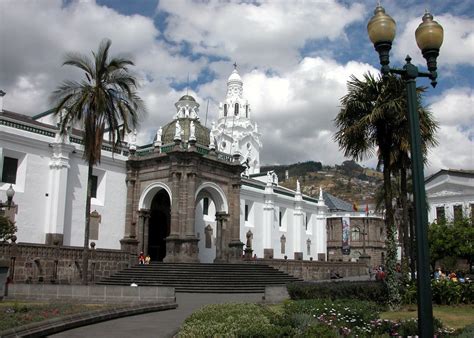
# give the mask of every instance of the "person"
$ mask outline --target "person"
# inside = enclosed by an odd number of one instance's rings
[[[138,263],[142,265],[143,265],[145,261],[145,257],[143,252],[140,252],[139,256],[138,257]]]
[[[148,264],[150,263],[151,257],[148,255],[146,255],[145,260],[145,264],[149,265]]]
[[[458,282],[458,280],[457,276],[455,272],[451,272],[449,275],[449,279],[454,282]]]
[[[379,281],[384,281],[385,277],[385,273],[382,266],[380,266],[376,274],[376,280]]]
[[[369,266],[369,280],[373,280],[374,276],[375,276],[376,268],[375,268],[371,266]]]
[[[340,275],[338,274],[340,273],[333,271],[335,270],[331,270],[330,273],[330,279],[337,279],[344,278]]]
[[[438,267],[434,273],[434,278],[435,280],[439,280],[441,276],[441,268]]]

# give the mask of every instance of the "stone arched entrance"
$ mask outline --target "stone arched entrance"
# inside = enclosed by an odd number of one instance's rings
[[[147,253],[149,254],[152,261],[163,261],[166,255],[166,237],[168,237],[170,233],[170,209],[171,205],[169,197],[166,191],[163,189],[156,193],[151,203],[150,216],[148,223],[148,238]]]
[[[144,253],[150,255],[151,261],[163,261],[166,255],[166,239],[170,233],[171,209],[172,198],[171,197],[171,191],[167,185],[161,182],[156,182],[149,185],[143,192],[140,197],[139,204],[139,213],[138,236],[139,246]]]
[[[226,260],[226,244],[230,239],[231,235],[229,227],[226,224],[229,218],[228,209],[228,200],[224,191],[218,184],[211,182],[204,182],[196,189],[195,198],[196,207],[195,212],[195,234],[200,240],[198,244],[199,248],[199,253],[198,255],[200,262],[209,263],[216,261],[222,261]]]

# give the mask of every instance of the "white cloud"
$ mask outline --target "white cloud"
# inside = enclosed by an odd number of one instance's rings
[[[232,69],[229,60],[237,60],[244,83],[244,92],[252,108],[252,116],[259,124],[263,136],[264,148],[261,157],[264,163],[287,163],[314,159],[327,164],[340,163],[345,159],[333,139],[334,128],[333,120],[339,111],[340,99],[346,92],[346,82],[352,74],[360,76],[367,71],[377,72],[375,68],[361,61],[336,61],[332,55],[341,55],[348,44],[346,29],[364,24],[369,11],[364,4],[345,5],[335,1],[266,1],[262,3],[209,1],[160,1],[157,10],[168,13],[165,32],[160,32],[151,18],[135,15],[124,15],[92,1],[74,1],[67,4],[60,0],[36,1],[0,0],[0,33],[2,48],[0,52],[0,84],[7,94],[4,98],[4,108],[31,115],[50,109],[49,94],[63,80],[83,75],[69,67],[60,67],[66,51],[77,51],[90,55],[104,36],[113,39],[111,54],[132,53],[142,86],[138,92],[148,106],[148,115],[142,124],[138,139],[139,143],[148,143],[158,127],[170,121],[175,113],[174,104],[183,93],[173,89],[174,84],[185,82],[188,75],[193,83],[205,68],[214,75],[210,82],[197,84],[196,92],[190,91],[201,105],[201,122],[205,121],[206,101],[210,98],[208,122],[216,118],[217,104],[225,98],[226,80]],[[440,145],[430,156],[432,167],[474,167],[472,157],[473,121],[472,116],[473,96],[471,87],[448,90],[431,101],[433,111],[441,124],[439,135]],[[440,66],[447,66],[472,65],[474,19],[446,14],[435,18],[445,27],[445,43],[441,49]],[[414,32],[420,20],[407,17],[400,22],[406,25],[396,40],[395,54],[400,60],[408,52],[420,62],[425,64],[415,43]],[[306,55],[300,51],[313,41],[320,43],[329,42],[327,50],[310,50]],[[365,45],[354,51],[353,60],[364,60],[364,51],[373,56],[374,52]],[[364,163],[375,165],[374,159]]]
[[[344,66],[330,59],[316,58],[304,58],[296,68],[282,74],[270,76],[258,70],[243,75],[245,97],[249,100],[252,108],[252,118],[257,121],[263,134],[264,150],[261,156],[264,163],[286,163],[314,159],[321,160],[325,163],[339,163],[343,157],[333,139],[334,124],[333,120],[339,111],[339,100],[346,92],[346,82],[350,75],[360,76],[367,71],[378,72],[371,65],[355,62],[350,62]]]
[[[448,14],[442,14],[433,19],[443,26],[444,32],[444,41],[441,47],[438,62],[438,67],[450,67],[458,65],[467,65],[474,66],[474,60],[473,56],[474,48],[474,18],[458,17]],[[427,62],[423,58],[421,52],[416,44],[415,33],[416,29],[421,22],[421,18],[413,18],[408,21],[401,32],[396,38],[396,43],[393,49],[393,53],[398,60],[403,60],[408,53],[416,63],[425,66]]]
[[[437,136],[439,144],[436,148],[431,150],[429,157],[430,166],[428,168],[428,172],[436,171],[441,168],[470,169],[474,169],[474,115],[471,110],[474,104],[474,94],[472,88],[453,88],[443,93],[438,97],[435,98],[431,106],[435,118],[439,120],[440,126]]]
[[[7,94],[4,99],[5,108],[30,115],[49,109],[48,95],[65,79],[82,76],[81,72],[76,71],[71,67],[61,67],[65,53],[73,51],[91,56],[90,51],[96,50],[101,40],[106,37],[112,39],[111,55],[129,54],[138,66],[134,68],[143,75],[148,74],[158,81],[175,77],[184,78],[187,71],[198,72],[201,62],[192,63],[184,57],[171,55],[163,44],[158,43],[156,39],[160,34],[154,25],[152,19],[137,15],[130,16],[122,15],[109,8],[97,5],[94,1],[73,2],[63,6],[62,1],[5,1],[0,1],[0,27],[2,46],[9,46],[1,49],[0,80],[2,88]]]
[[[364,11],[364,5],[356,4],[346,7],[335,1],[296,2],[290,1],[272,1],[259,3],[208,1],[204,2],[182,1],[159,1],[158,10],[169,13],[167,20],[168,26],[165,33],[168,39],[178,42],[184,41],[190,44],[194,52],[214,55],[237,60],[241,63],[280,70],[284,70],[297,65],[300,59],[299,50],[308,40],[325,39],[334,40],[344,37],[344,29],[350,24],[363,19]]]

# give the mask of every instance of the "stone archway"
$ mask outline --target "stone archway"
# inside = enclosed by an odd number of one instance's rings
[[[173,202],[171,189],[165,184],[161,182],[156,182],[147,186],[140,196],[139,204],[138,205],[138,209],[141,210],[143,209],[148,210],[151,208],[151,204],[153,199],[158,192],[162,189],[166,191],[169,197],[170,203],[172,203],[172,200]]]
[[[139,246],[144,253],[150,255],[152,261],[162,261],[166,255],[166,238],[170,233],[170,228],[172,196],[170,188],[165,184],[161,182],[154,182],[145,188],[140,197],[138,205],[139,209],[138,240],[140,244]]]
[[[211,182],[204,182],[196,189],[195,198],[196,202],[200,201],[203,198],[207,196],[211,197],[216,207],[216,212],[223,212],[228,213],[228,205],[227,198],[224,192],[220,186],[215,183]]]
[[[214,182],[205,182],[200,185],[196,191],[195,196],[196,209],[195,210],[195,230],[196,236],[200,239],[199,244],[199,260],[204,263],[210,263],[216,261],[225,261],[227,245],[231,235],[229,227],[225,224],[228,220],[228,200],[222,188]]]
[[[152,261],[163,261],[166,255],[166,239],[170,234],[170,218],[171,214],[170,211],[171,202],[167,193],[164,189],[163,189],[156,193],[152,201],[149,215],[150,215],[148,223],[148,234],[147,253],[150,257]]]

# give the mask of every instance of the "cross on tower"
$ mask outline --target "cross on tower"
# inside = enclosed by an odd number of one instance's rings
[[[234,67],[235,70],[237,67],[237,63],[235,61],[233,65]]]

